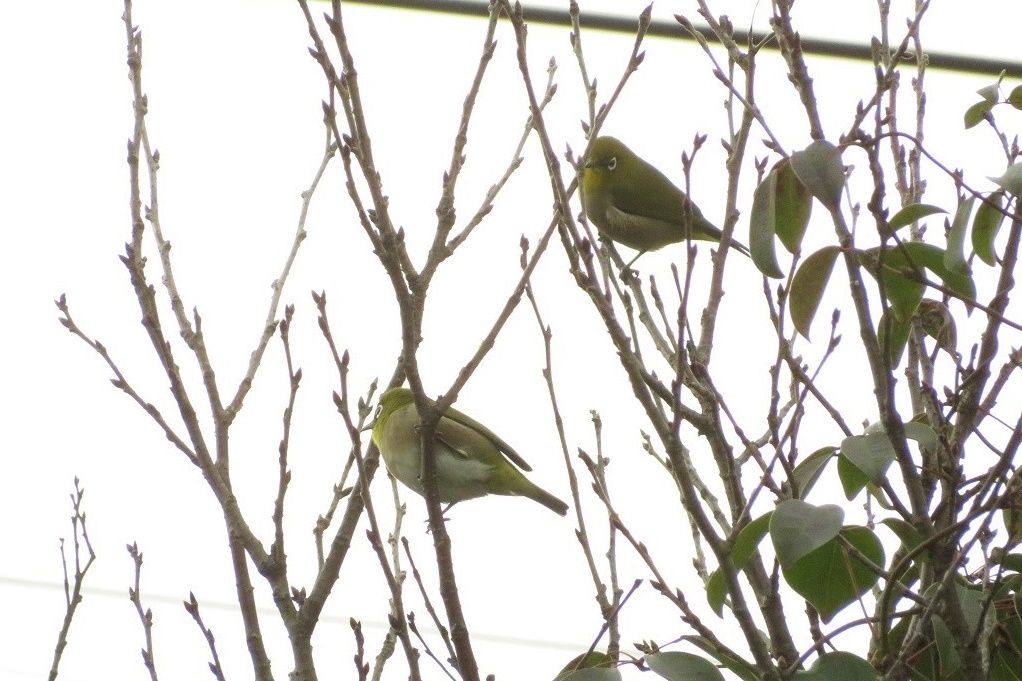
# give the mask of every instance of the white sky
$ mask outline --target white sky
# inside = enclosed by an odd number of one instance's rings
[[[0,15],[0,119],[0,219],[9,245],[0,252],[0,281],[7,321],[0,357],[6,461],[0,497],[0,678],[38,678],[47,672],[63,610],[57,539],[70,533],[68,496],[74,475],[82,478],[91,535],[98,554],[62,665],[63,679],[141,678],[141,629],[126,595],[133,568],[123,546],[136,540],[144,554],[143,599],[154,610],[156,659],[163,681],[207,675],[205,645],[180,603],[193,590],[215,635],[229,680],[249,677],[220,514],[200,476],[126,397],[112,387],[101,359],[60,327],[52,300],[66,291],[77,323],[106,344],[139,391],[160,407],[171,406],[119,256],[128,237],[126,143],[132,127],[120,3],[108,1],[9,3]],[[137,0],[134,19],[143,31],[149,135],[161,154],[161,210],[185,304],[198,306],[223,391],[233,393],[262,325],[271,289],[293,236],[300,200],[320,158],[322,76],[307,52],[308,34],[296,3],[247,0],[157,2]],[[387,281],[347,206],[336,164],[315,198],[303,247],[283,298],[298,307],[292,334],[296,361],[305,371],[293,436],[287,524],[293,583],[309,585],[314,559],[310,528],[326,506],[347,446],[330,398],[336,379],[308,291],[326,290],[335,337],[352,355],[350,383],[356,391],[390,374],[399,348],[396,311]],[[592,641],[600,622],[570,519],[556,519],[538,505],[498,497],[455,508],[449,521],[462,593],[482,670],[501,679],[548,678]],[[433,228],[441,176],[485,28],[484,21],[353,6],[345,12],[378,161],[396,222],[403,225],[417,263]],[[689,585],[690,601],[704,603],[691,566],[691,540],[671,485],[639,447],[640,421],[615,356],[588,302],[566,274],[565,260],[555,241],[536,274],[537,294],[554,335],[554,365],[571,448],[594,449],[588,410],[601,411],[619,509],[677,585]],[[440,272],[431,291],[420,360],[430,392],[445,390],[488,328],[517,279],[519,236],[536,241],[548,222],[551,199],[538,146],[530,142],[525,162],[476,236]],[[723,92],[695,47],[650,38],[646,59],[605,127],[680,182],[679,157],[697,131],[710,134],[693,178],[692,192],[710,220],[723,218]],[[542,344],[530,311],[522,308],[463,393],[458,405],[504,435],[534,466],[532,479],[565,499],[570,494],[542,379]],[[763,428],[769,329],[753,265],[731,257],[717,349],[722,387],[753,434]],[[508,23],[501,23],[498,48],[473,122],[458,204],[462,225],[509,158],[527,115]],[[240,501],[267,545],[286,378],[279,341],[274,341],[232,436],[233,459]],[[351,647],[348,617],[363,620],[371,656],[385,631],[386,592],[361,527],[314,641],[322,678],[349,678]],[[1004,166],[989,131],[961,129],[961,114],[989,79],[931,72],[927,76],[930,150],[981,187]],[[965,14],[957,2],[935,2],[923,32],[929,49],[1015,58],[1022,7],[1015,1],[977,0]],[[557,149],[582,149],[584,105],[565,30],[536,26],[530,30],[530,55],[537,80],[551,55],[559,64],[559,92],[547,115]],[[873,72],[866,64],[810,59],[829,135],[845,130],[854,103],[870,94]],[[866,43],[873,32],[874,2],[799,3],[794,14],[803,33]],[[808,143],[807,129],[773,54],[764,56],[762,102],[781,142],[790,150]],[[646,585],[622,613],[625,646],[642,638],[666,642],[683,633],[677,615]],[[840,367],[859,358],[850,314],[840,327],[846,338],[828,378],[844,382],[839,402],[850,424],[874,419],[870,388]],[[582,39],[603,100],[618,77],[633,40],[627,36],[587,32]],[[423,503],[404,489],[409,512],[404,529],[427,581],[435,584]],[[279,679],[290,669],[287,643],[265,588],[258,584],[264,628]],[[741,26],[765,24],[767,2],[711,3]],[[638,267],[667,281],[672,253],[644,255]],[[621,546],[622,583],[648,576],[628,548]],[[585,9],[637,14],[642,2],[581,2]],[[932,173],[930,202],[951,204],[950,182]],[[829,311],[844,295],[837,290],[826,299],[813,338],[824,339]],[[584,497],[590,526],[599,538],[605,522],[592,495]],[[386,477],[373,481],[385,528],[390,521]],[[690,2],[663,3],[656,16],[695,12]],[[424,630],[428,620],[409,581],[410,606]],[[815,222],[810,245],[829,239],[828,226]],[[179,364],[195,380],[194,364],[180,347]],[[822,428],[818,445],[836,443],[834,429]],[[814,362],[823,347],[804,344],[801,350]],[[386,678],[403,678],[398,653]],[[701,247],[698,274],[708,272],[707,248]],[[442,678],[424,659],[425,678]],[[735,235],[747,242],[744,220]],[[706,610],[713,627],[727,627]]]

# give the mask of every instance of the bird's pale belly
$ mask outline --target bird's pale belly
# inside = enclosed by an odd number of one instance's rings
[[[452,454],[449,449],[439,442],[434,448],[437,458],[437,475],[440,499],[444,503],[452,503],[482,496],[488,493],[486,486],[492,474],[492,469],[489,465]],[[405,485],[423,495],[423,486],[420,479],[421,472],[421,456],[417,446],[415,451],[409,456],[384,456],[385,464],[392,475]]]

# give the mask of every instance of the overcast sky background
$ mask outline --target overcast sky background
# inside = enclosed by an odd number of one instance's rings
[[[106,345],[139,392],[172,414],[166,380],[158,370],[119,254],[129,236],[126,155],[131,109],[120,2],[10,3],[0,14],[0,160],[0,220],[6,239],[0,270],[6,321],[1,362],[5,462],[0,491],[0,678],[41,678],[48,669],[64,608],[57,538],[70,536],[68,495],[75,475],[83,480],[90,533],[98,554],[61,668],[67,681],[142,678],[142,631],[126,593],[134,572],[124,545],[136,540],[144,554],[143,601],[154,610],[156,661],[163,681],[207,675],[205,644],[179,602],[194,591],[215,634],[228,679],[250,678],[220,514],[200,475],[126,396],[112,387],[103,361],[58,324],[53,299],[66,292],[77,323]],[[222,390],[233,394],[263,324],[271,288],[293,238],[300,200],[322,156],[322,75],[308,54],[309,37],[297,3],[266,0],[136,1],[135,20],[143,32],[149,137],[161,153],[160,211],[186,307],[198,306]],[[330,399],[337,377],[316,323],[310,290],[326,291],[336,342],[352,352],[350,386],[362,393],[374,377],[388,378],[399,350],[398,319],[388,283],[349,207],[335,163],[315,196],[304,243],[283,297],[298,308],[292,333],[296,363],[305,370],[293,432],[287,526],[293,583],[309,585],[315,561],[310,529],[327,504],[348,445]],[[455,507],[449,525],[463,598],[482,670],[501,679],[549,678],[593,639],[601,622],[574,533],[575,523],[520,499],[496,498]],[[442,174],[485,31],[482,20],[350,5],[345,14],[377,159],[395,222],[403,226],[417,264],[431,238]],[[554,366],[570,447],[594,451],[589,411],[600,411],[618,509],[693,603],[705,602],[691,565],[691,538],[669,481],[640,447],[640,419],[615,356],[589,303],[570,278],[556,239],[534,276],[537,295],[553,334]],[[420,364],[429,391],[444,391],[485,334],[517,280],[520,236],[536,241],[549,221],[551,198],[538,145],[531,141],[523,164],[474,238],[437,275],[428,305]],[[700,50],[690,44],[650,38],[644,62],[604,127],[681,183],[680,156],[697,132],[710,135],[692,175],[692,193],[709,219],[723,218],[725,94]],[[457,403],[510,441],[533,464],[532,480],[566,500],[570,494],[542,377],[542,340],[530,310],[521,307]],[[721,388],[753,435],[763,431],[771,347],[760,278],[749,261],[730,257],[716,353]],[[472,126],[457,206],[462,225],[509,161],[527,114],[509,23],[504,22]],[[231,438],[239,498],[260,537],[268,537],[287,378],[279,341],[274,340]],[[314,641],[322,679],[351,677],[349,616],[364,622],[371,657],[386,629],[386,592],[362,524]],[[980,188],[1003,169],[1003,157],[987,129],[962,130],[961,115],[991,78],[927,72],[929,150]],[[1016,1],[937,2],[923,25],[924,45],[933,50],[1015,59],[1022,8]],[[582,149],[585,102],[565,29],[533,26],[528,37],[534,77],[539,81],[551,56],[557,60],[559,92],[546,114],[557,149]],[[872,93],[872,66],[860,62],[810,58],[828,137],[846,130],[855,103]],[[866,43],[876,30],[874,2],[798,3],[793,16],[803,34]],[[776,52],[761,57],[761,102],[776,134],[789,151],[808,144],[808,132]],[[644,638],[664,643],[684,633],[676,613],[645,584],[622,613],[625,646]],[[824,378],[843,386],[839,407],[853,425],[875,418],[870,387],[844,368],[861,359],[850,313],[841,324],[846,340]],[[583,45],[604,102],[626,61],[633,39],[626,35],[586,32]],[[422,500],[402,489],[409,511],[404,528],[427,583],[436,584]],[[260,579],[263,627],[279,679],[291,668],[286,638]],[[740,26],[766,27],[768,2],[711,2]],[[806,359],[819,359],[830,310],[845,299],[838,286],[825,301]],[[666,283],[675,254],[669,249],[642,257],[638,268]],[[953,206],[952,184],[929,169],[931,203]],[[598,501],[589,493],[583,499],[599,553],[605,524]],[[580,2],[586,10],[637,15],[642,2]],[[631,550],[621,545],[622,582],[648,577]],[[385,528],[392,518],[386,477],[372,483]],[[654,15],[695,14],[693,2],[661,2]],[[816,216],[806,249],[825,244],[833,233]],[[426,615],[409,581],[409,606],[425,630]],[[747,212],[755,173],[748,166],[741,208]],[[708,249],[701,245],[695,282],[707,273]],[[194,381],[195,365],[180,347],[177,361]],[[385,678],[404,678],[400,653]],[[825,426],[817,444],[836,444],[837,434]],[[1018,130],[1018,116],[1005,116],[1006,130]],[[766,155],[756,131],[752,154]],[[424,659],[425,678],[442,678]],[[744,219],[735,237],[749,240]],[[703,608],[715,628],[728,627]]]

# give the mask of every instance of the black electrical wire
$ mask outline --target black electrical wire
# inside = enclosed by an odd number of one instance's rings
[[[987,75],[996,78],[1003,71],[1009,78],[1022,78],[1022,62],[1012,62],[967,55],[926,51],[927,68],[957,72]],[[383,7],[399,8],[475,17],[488,17],[488,3],[484,0],[346,0],[353,3]],[[801,40],[802,52],[822,56],[852,59],[872,62],[871,46],[809,37],[802,35]],[[580,20],[583,28],[635,34],[637,19],[617,15],[583,12]],[[524,16],[531,23],[570,27],[570,18],[566,9],[523,6]],[[646,34],[651,36],[690,40],[691,36],[676,22],[653,19]],[[750,32],[735,29],[734,38],[741,44],[748,43]],[[754,30],[750,35],[755,43],[761,41],[768,34]],[[708,41],[715,42],[715,36],[704,27],[696,26],[705,34]],[[776,49],[776,41],[770,41],[766,47]]]

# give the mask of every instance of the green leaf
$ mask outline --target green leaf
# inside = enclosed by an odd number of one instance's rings
[[[750,215],[750,229],[749,244],[752,260],[763,275],[772,278],[782,278],[783,274],[778,264],[774,248],[776,209],[777,176],[771,171],[755,190]]]
[[[819,612],[824,622],[828,622],[836,613],[869,591],[878,579],[876,573],[849,553],[838,539],[834,538],[805,556],[791,567],[781,567],[788,585],[812,604]],[[865,527],[846,527],[840,533],[842,538],[850,544],[874,565],[883,568],[885,561],[882,545],[874,533]]]
[[[736,570],[741,570],[754,554],[759,544],[768,531],[770,519],[773,512],[768,512],[744,526],[739,532],[732,548],[731,556],[732,562]],[[718,616],[722,616],[723,605],[727,595],[727,589],[721,570],[717,569],[709,576],[706,587],[708,603]]]
[[[799,249],[811,216],[812,197],[808,189],[798,178],[791,166],[790,160],[784,159],[775,165],[771,172],[776,174],[777,178],[775,197],[775,232],[790,253],[795,254]]]
[[[791,317],[796,328],[807,340],[809,337],[809,329],[823,295],[833,269],[836,258],[840,252],[840,248],[836,246],[827,246],[808,256],[798,268],[792,280],[789,296]]]
[[[805,498],[822,473],[825,466],[839,449],[833,446],[826,446],[819,449],[801,461],[795,468],[793,474],[798,487],[798,494],[796,498]]]
[[[923,296],[925,285],[910,278],[914,271],[908,259],[899,246],[895,245],[882,250],[878,248],[860,251],[860,261],[865,269],[877,280],[883,294],[890,304],[892,312],[896,319],[906,323],[910,321]],[[922,266],[913,259],[913,263],[920,269],[920,277]],[[903,242],[903,245],[918,242]]]
[[[876,433],[872,434],[852,436],[845,439],[841,445],[841,456],[846,459],[862,472],[870,482],[879,485],[884,482],[886,470],[895,459],[895,453],[887,433]]]
[[[916,441],[921,447],[931,451],[935,450],[938,445],[938,437],[933,428],[926,424],[915,421],[910,421],[904,424],[904,430],[906,438]]]
[[[977,256],[985,263],[992,266],[996,263],[996,256],[994,252],[994,241],[1004,218],[1001,209],[1005,191],[996,191],[988,196],[979,206],[973,223],[972,236],[973,249]]]
[[[1016,572],[1022,572],[1022,554],[1016,553],[1003,554],[997,561],[996,561],[1007,570],[1012,570]]]
[[[957,350],[957,337],[955,321],[948,307],[942,301],[924,298],[917,309],[915,318],[921,329],[936,341],[937,346],[952,356],[956,356]]]
[[[996,83],[978,89],[977,92],[984,100],[994,104],[998,102],[999,98],[999,87],[1001,80],[1000,78]]]
[[[878,325],[878,339],[881,349],[885,352],[892,370],[899,365],[910,334],[911,326],[910,322],[898,320],[889,308],[884,312]]]
[[[676,651],[668,651],[645,656],[645,664],[660,676],[671,681],[724,681],[724,677],[713,663],[706,659],[693,654]]]
[[[797,672],[794,677],[796,681],[877,681],[879,676],[876,670],[865,660],[851,653],[838,651],[821,654],[809,670]]]
[[[1022,110],[1022,85],[1015,87],[1008,96],[1006,100],[1014,108]]]
[[[621,681],[621,672],[615,667],[612,659],[605,653],[598,651],[584,653],[574,658],[559,672],[553,681]]]
[[[1022,195],[1022,162],[1016,162],[1007,168],[1001,176],[996,178],[990,176],[990,179],[1007,192],[1017,196]]]
[[[560,673],[553,681],[622,681],[622,676],[619,670],[615,668],[611,669],[597,668],[586,668],[575,671],[569,671]]]
[[[982,100],[969,107],[964,115],[964,127],[967,129],[974,127],[984,120],[985,120],[995,103],[987,100]]]
[[[975,197],[969,197],[960,204],[957,210],[948,235],[948,245],[944,255],[944,265],[950,271],[968,274],[968,269],[964,255],[964,242],[973,206],[975,202]]]
[[[842,485],[843,492],[848,500],[853,499],[864,488],[869,484],[869,477],[860,469],[854,464],[844,457],[839,457],[837,467],[839,479]]]
[[[906,521],[899,518],[886,518],[881,522],[891,530],[901,540],[902,544],[905,548],[910,550],[916,548],[922,541],[922,537],[916,528]]]
[[[922,298],[923,285],[913,280],[920,275],[914,271],[913,265],[922,270],[929,270],[940,278],[946,287],[968,301],[975,300],[976,288],[970,274],[954,271],[947,268],[944,261],[944,251],[936,246],[916,241],[901,243],[883,250],[882,267],[878,264],[881,251],[877,248],[858,252],[863,266],[883,284],[885,294],[899,319],[906,321],[911,317]]]
[[[699,636],[682,636],[683,640],[691,643],[716,659],[720,665],[733,673],[743,681],[759,681],[760,677],[756,670],[755,665],[739,657],[718,649],[715,643]]]
[[[840,531],[843,518],[843,510],[837,505],[816,506],[800,500],[788,499],[778,504],[769,522],[769,531],[778,559],[782,566],[791,566],[808,554],[832,540]]]
[[[824,140],[816,140],[803,150],[791,155],[791,165],[794,172],[805,187],[830,210],[835,210],[839,205],[845,182],[845,174],[840,152],[834,145]]]
[[[906,205],[898,211],[888,222],[888,226],[891,232],[913,223],[925,217],[938,213],[946,213],[947,211],[937,206],[919,203]]]

